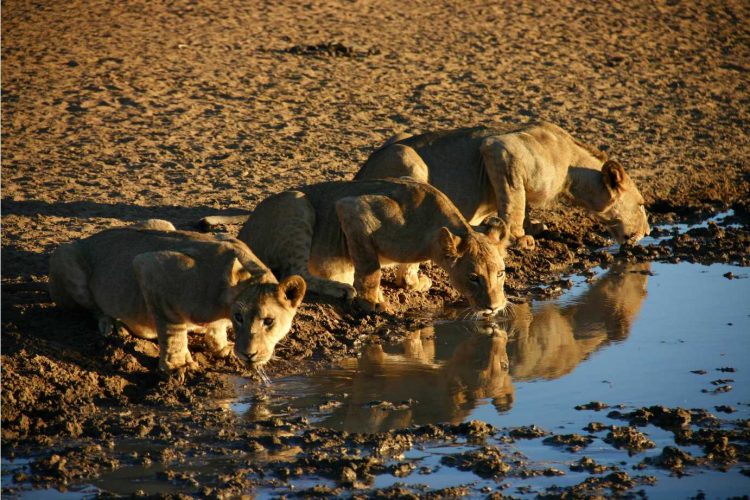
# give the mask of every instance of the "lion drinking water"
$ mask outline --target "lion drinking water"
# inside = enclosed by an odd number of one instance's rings
[[[310,290],[319,294],[349,299],[355,297],[362,308],[372,310],[383,309],[383,298],[380,289],[381,267],[401,263],[417,263],[430,260],[447,271],[451,284],[465,296],[478,314],[493,315],[506,306],[504,291],[505,274],[504,255],[508,237],[504,222],[492,217],[482,228],[486,234],[474,230],[445,195],[430,185],[407,179],[390,179],[364,182],[326,182],[276,194],[259,203],[238,236],[280,277],[298,274],[304,277]],[[398,276],[399,284],[410,289],[427,290],[432,282],[413,269]],[[222,217],[212,217],[211,222],[222,222]]]
[[[210,235],[175,230],[167,221],[150,221],[143,226],[108,229],[83,240],[61,245],[50,258],[50,294],[54,302],[63,307],[89,309],[98,316],[100,331],[106,334],[121,323],[134,335],[144,338],[157,338],[159,345],[159,368],[164,371],[175,371],[182,380],[185,369],[194,365],[187,343],[187,330],[204,330],[209,349],[219,355],[227,355],[230,351],[227,339],[227,329],[231,324],[235,333],[234,353],[252,367],[260,367],[271,358],[276,343],[288,333],[294,316],[307,288],[301,276],[289,275],[279,283],[274,276],[241,241],[233,238],[219,239]]]
[[[408,176],[431,184],[446,194],[468,220],[474,224],[495,211],[509,227],[511,236],[528,246],[533,245],[533,236],[544,226],[531,223],[528,216],[529,208],[544,206],[561,194],[567,195],[574,203],[591,211],[620,243],[637,241],[650,233],[643,199],[635,184],[617,161],[607,160],[606,154],[579,142],[561,128],[551,123],[539,122],[508,133],[483,127],[429,133],[413,136],[397,136],[373,153],[355,176],[355,180]]]

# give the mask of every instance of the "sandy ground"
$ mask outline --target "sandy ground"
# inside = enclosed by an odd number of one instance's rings
[[[607,5],[597,2],[467,2],[433,1],[215,2],[204,0],[167,2],[39,2],[8,0],[2,10],[2,414],[4,451],[53,444],[60,438],[124,432],[123,424],[101,431],[108,408],[137,404],[193,404],[221,384],[221,374],[238,372],[234,362],[214,362],[200,354],[200,339],[193,346],[206,371],[185,388],[166,387],[155,374],[155,344],[130,338],[100,339],[93,320],[56,310],[45,294],[47,259],[56,245],[109,227],[147,218],[165,218],[186,229],[204,215],[249,210],[269,193],[316,181],[350,178],[371,151],[393,133],[485,124],[515,125],[539,118],[554,121],[622,162],[639,185],[654,220],[666,221],[732,208],[746,222],[750,175],[750,4],[742,1],[700,2],[674,0]],[[606,244],[599,226],[567,208],[542,214],[552,229],[535,254],[511,253],[509,294],[519,299],[539,291],[537,285],[559,279],[559,272],[584,269],[610,258],[594,250]],[[313,302],[303,308],[291,337],[282,345],[276,373],[293,370],[299,357],[323,362],[356,350],[356,338],[380,326],[402,322],[401,317],[358,316],[331,304]],[[747,233],[730,233],[725,242],[709,245],[675,239],[669,252],[636,251],[632,258],[696,258],[747,263]],[[437,286],[428,296],[385,290],[398,312],[421,311],[458,301],[439,271],[432,271]]]

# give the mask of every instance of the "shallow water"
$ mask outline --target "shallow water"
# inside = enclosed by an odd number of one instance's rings
[[[731,421],[750,417],[750,373],[747,362],[750,351],[750,282],[747,269],[727,265],[641,264],[614,267],[599,274],[592,285],[580,282],[559,300],[518,306],[512,320],[492,329],[481,323],[446,321],[408,334],[406,342],[393,346],[367,345],[359,358],[345,359],[338,367],[308,376],[276,379],[263,400],[247,395],[232,406],[250,418],[293,412],[308,415],[317,425],[355,432],[373,432],[429,423],[481,420],[502,428],[536,424],[557,434],[578,433],[591,421],[627,426],[623,421],[606,418],[607,411],[575,411],[574,406],[592,401],[624,405],[623,412],[644,406],[660,405],[713,410],[716,405],[734,406],[738,412],[719,417]],[[657,485],[644,487],[649,495],[693,495],[700,491],[720,496],[750,491],[750,480],[735,467],[729,472],[696,469],[680,479],[653,468],[638,472],[658,477]],[[514,445],[531,460],[566,471],[566,476],[504,480],[513,487],[528,485],[538,491],[546,486],[577,484],[588,474],[568,471],[568,465],[582,456],[543,445],[541,439],[519,440]],[[497,486],[470,473],[438,465],[444,449],[427,449],[406,454],[420,465],[440,467],[438,473],[397,478],[386,474],[377,478],[376,487],[397,483],[428,483],[432,488],[469,483]],[[640,429],[656,442],[657,448],[632,456],[603,442],[601,433],[584,454],[606,465],[626,462],[625,471],[646,457],[658,455],[665,445],[674,445],[673,434],[650,425]],[[730,392],[713,393],[717,379],[732,379]],[[730,271],[741,278],[729,280],[722,275]],[[717,371],[725,366],[737,369],[732,373]],[[701,450],[686,448],[700,457]]]
[[[464,321],[438,321],[429,327],[407,333],[405,342],[395,345],[365,344],[360,357],[343,360],[338,366],[314,374],[276,379],[259,398],[253,384],[238,378],[238,395],[228,406],[243,418],[251,420],[273,416],[305,416],[316,425],[354,432],[373,432],[422,424],[482,420],[502,429],[535,424],[557,434],[588,433],[582,429],[594,420],[609,425],[627,425],[625,421],[609,419],[606,411],[576,411],[573,406],[599,400],[624,412],[645,406],[658,405],[703,408],[715,413],[729,427],[732,421],[750,418],[750,281],[748,268],[720,265],[640,263],[631,265],[617,264],[607,270],[597,269],[591,284],[582,277],[573,277],[574,287],[557,300],[516,306],[508,319],[495,325]],[[741,475],[742,464],[724,472],[703,467],[686,469],[687,475],[679,478],[652,467],[637,472],[630,469],[646,457],[659,455],[664,446],[674,445],[673,434],[651,425],[639,429],[656,442],[656,448],[632,456],[602,441],[607,432],[593,434],[595,441],[581,452],[573,453],[542,444],[542,439],[518,440],[510,447],[526,456],[536,470],[553,467],[565,472],[565,476],[524,478],[511,476],[497,482],[441,464],[441,457],[477,447],[460,439],[455,445],[416,446],[399,459],[434,471],[426,476],[416,471],[406,477],[380,474],[372,486],[383,487],[395,484],[428,485],[431,489],[470,484],[473,497],[502,488],[504,494],[531,498],[551,485],[566,486],[581,483],[590,473],[569,471],[569,465],[585,454],[603,465],[617,465],[631,475],[651,475],[657,478],[656,486],[636,486],[652,497],[688,497],[704,491],[709,499],[750,492],[750,478]],[[118,494],[178,492],[180,488],[160,476],[161,464],[147,466],[125,466],[88,484],[74,485],[65,495],[53,490],[31,490],[19,496],[36,498],[85,497],[103,490]],[[233,464],[220,458],[195,458],[170,468],[177,470],[192,470],[211,477],[233,469]],[[335,484],[326,478],[308,477],[290,480],[288,487],[255,491],[262,498],[318,484]],[[3,461],[3,487],[12,484],[12,470],[25,468],[23,461]],[[731,379],[732,391],[713,393],[717,379]],[[730,415],[714,412],[715,405],[734,406],[737,411]],[[679,446],[696,456],[703,456],[701,448]],[[718,372],[718,368],[733,367],[735,372]],[[729,271],[740,279],[724,278]]]

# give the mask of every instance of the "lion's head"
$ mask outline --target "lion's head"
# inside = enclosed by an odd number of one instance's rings
[[[621,164],[616,161],[608,160],[601,169],[603,186],[606,191],[605,203],[601,210],[595,210],[595,214],[607,228],[612,236],[620,243],[626,243],[633,244],[649,234],[650,230],[642,196],[635,184],[625,171]]]
[[[233,302],[230,312],[235,335],[234,354],[250,367],[256,368],[265,364],[271,359],[276,344],[287,335],[291,327],[293,319],[306,291],[306,283],[302,277],[295,275],[283,279],[280,283],[265,283],[248,286]]]
[[[463,237],[454,234],[446,227],[440,228],[437,239],[442,253],[448,264],[445,268],[448,273],[451,284],[468,300],[472,308],[486,316],[494,315],[506,307],[507,301],[504,293],[505,275],[504,257],[509,237],[507,227],[498,217],[491,217],[475,230],[471,230]]]

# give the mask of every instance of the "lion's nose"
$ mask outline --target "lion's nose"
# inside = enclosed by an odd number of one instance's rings
[[[502,310],[502,308],[500,307],[495,307],[491,308],[484,309],[481,314],[485,317],[490,317],[494,316]]]
[[[247,358],[250,362],[254,362],[258,357],[258,351],[253,351],[255,352],[248,352],[247,354]]]

